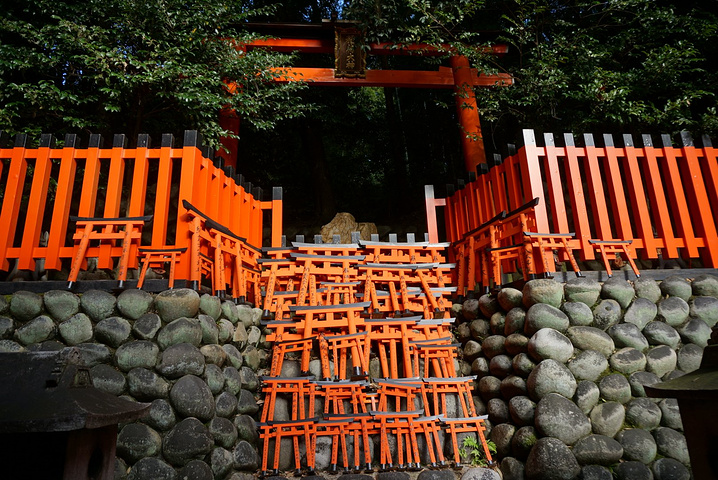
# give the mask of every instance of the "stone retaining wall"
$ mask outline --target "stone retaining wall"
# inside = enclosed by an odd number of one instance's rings
[[[521,291],[507,287],[495,296],[486,295],[454,306],[454,313],[465,320],[458,325],[456,335],[463,345],[462,372],[479,375],[477,409],[488,415],[491,427],[489,438],[495,442],[504,480],[524,479],[652,479],[690,479],[690,461],[677,404],[675,399],[647,399],[643,387],[697,370],[713,326],[718,322],[718,278],[704,274],[690,280],[674,275],[660,282],[649,279],[596,281],[580,278],[562,284],[549,280],[532,280]]]
[[[718,277],[704,275],[688,280],[676,276],[657,282],[651,279],[595,281],[579,278],[563,284],[548,280],[531,280],[522,291],[509,288],[453,307],[457,319],[456,336],[463,345],[462,373],[479,375],[474,402],[479,412],[489,414],[489,438],[496,443],[503,479],[690,479],[689,460],[676,401],[647,399],[642,386],[688,373],[699,367],[703,350],[718,319]],[[126,290],[117,296],[96,290],[79,295],[55,290],[41,295],[24,291],[0,299],[0,351],[52,350],[74,345],[81,350],[99,389],[151,404],[150,414],[143,421],[119,426],[116,479],[212,479],[251,480],[259,467],[256,421],[260,408],[258,371],[267,365],[268,352],[259,323],[261,311],[181,288],[154,295],[138,290]],[[494,478],[491,471],[476,468],[463,474],[467,478]]]
[[[91,371],[95,386],[110,393],[151,404],[148,416],[141,421],[119,426],[115,479],[157,480],[187,478],[195,480],[216,479],[251,480],[259,466],[257,426],[259,385],[257,373],[268,357],[259,325],[261,310],[233,304],[208,295],[200,296],[192,290],[177,289],[155,295],[139,290],[127,290],[117,296],[101,291],[89,291],[79,296],[67,291],[50,291],[43,295],[22,291],[0,298],[0,351],[53,350],[75,345],[80,350]]]

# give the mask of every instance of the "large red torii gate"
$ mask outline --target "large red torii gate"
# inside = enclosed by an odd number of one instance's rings
[[[355,86],[421,88],[454,88],[456,95],[456,107],[461,129],[462,150],[467,171],[476,171],[477,164],[486,162],[478,108],[473,87],[509,86],[514,82],[509,74],[486,75],[471,68],[467,57],[453,53],[450,47],[439,48],[429,45],[417,44],[405,45],[386,43],[371,44],[365,49],[358,40],[360,35],[353,22],[347,21],[325,20],[320,24],[251,24],[250,28],[279,37],[254,41],[242,47],[247,49],[264,48],[279,52],[293,52],[335,55],[335,68],[295,67],[282,67],[277,69],[283,73],[276,81],[304,81],[316,86]],[[371,70],[365,68],[365,57],[367,55],[403,55],[450,56],[450,67],[439,67],[437,71],[419,70]],[[233,111],[225,109],[220,113],[220,126],[238,135],[240,119]],[[226,138],[221,141],[227,152],[218,152],[227,165],[236,165],[238,140]],[[506,45],[498,44],[490,47],[488,52],[500,56],[509,51]],[[227,85],[231,92],[240,87],[231,80]]]

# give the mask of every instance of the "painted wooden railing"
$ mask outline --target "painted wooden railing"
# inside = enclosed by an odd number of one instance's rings
[[[65,135],[63,148],[56,148],[52,135],[42,135],[38,147],[29,147],[28,136],[16,135],[14,145],[0,149],[0,194],[3,200],[0,215],[0,271],[12,268],[11,260],[17,259],[17,269],[34,270],[36,261],[43,259],[46,270],[59,270],[68,267],[73,251],[71,216],[108,218],[153,215],[152,222],[143,228],[141,245],[152,248],[186,247],[190,245],[190,220],[181,201],[187,200],[256,247],[262,247],[264,212],[271,212],[271,246],[280,246],[282,231],[282,187],[273,188],[272,200],[261,201],[262,190],[242,181],[242,175],[233,175],[232,169],[215,165],[208,149],[202,147],[200,135],[195,131],[185,131],[182,146],[176,147],[173,135],[163,134],[160,147],[152,147],[148,135],[139,135],[136,148],[127,148],[125,135],[114,135],[111,148],[103,148],[101,136],[91,134],[87,148],[79,148],[76,135]],[[110,268],[121,253],[121,246],[91,246],[86,257],[98,257],[98,268]],[[189,255],[184,255],[175,269],[177,279],[189,279]],[[137,268],[137,253],[130,255],[130,268]]]
[[[681,146],[674,146],[669,135],[661,135],[661,146],[655,146],[651,135],[643,135],[638,145],[631,135],[622,135],[622,146],[617,146],[612,135],[603,135],[600,146],[591,134],[583,134],[583,146],[576,146],[573,134],[564,134],[562,145],[558,145],[553,134],[543,134],[543,145],[539,145],[533,130],[523,130],[523,147],[503,160],[499,157],[491,168],[483,167],[465,183],[460,182],[457,189],[450,187],[445,198],[436,198],[432,185],[425,188],[428,229],[431,241],[439,241],[436,207],[443,207],[447,241],[458,242],[467,233],[503,210],[513,210],[532,198],[540,198],[535,210],[537,232],[576,233],[570,247],[579,251],[581,260],[594,259],[595,253],[588,240],[631,240],[631,254],[644,259],[700,258],[703,267],[718,268],[718,238],[716,221],[718,202],[718,151],[707,136],[701,139],[702,146],[697,146],[688,132],[681,135]]]

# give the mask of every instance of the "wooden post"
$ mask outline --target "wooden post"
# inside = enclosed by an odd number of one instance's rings
[[[453,56],[450,60],[454,78],[454,89],[456,97],[457,114],[461,128],[461,139],[466,171],[476,171],[476,166],[480,163],[486,163],[486,159],[478,109],[473,88],[472,74],[468,59],[464,56]]]

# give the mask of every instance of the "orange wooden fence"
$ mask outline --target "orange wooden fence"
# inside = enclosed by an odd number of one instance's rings
[[[702,138],[702,147],[695,146],[690,134],[682,133],[682,146],[674,146],[668,134],[661,136],[661,146],[655,146],[651,135],[643,135],[640,144],[635,143],[631,135],[624,135],[620,147],[611,135],[604,135],[599,146],[591,134],[582,135],[583,146],[576,145],[572,134],[564,134],[562,145],[557,144],[553,134],[544,133],[542,146],[538,144],[533,130],[523,130],[523,147],[503,160],[498,158],[492,167],[471,175],[468,183],[459,183],[458,189],[449,188],[446,198],[435,198],[433,186],[426,186],[426,204],[430,241],[438,241],[437,208],[443,206],[447,240],[453,243],[503,210],[511,211],[534,198],[540,198],[535,210],[537,232],[575,233],[570,243],[583,260],[595,259],[595,251],[589,240],[631,240],[630,254],[645,259],[670,258],[701,259],[703,267],[718,268],[718,234],[714,206],[718,206],[718,151],[707,137]]]
[[[42,135],[38,148],[29,146],[27,135],[16,135],[14,146],[0,149],[0,194],[3,200],[0,215],[0,270],[9,270],[13,266],[10,260],[16,259],[19,270],[34,270],[36,260],[44,259],[44,269],[57,270],[68,267],[73,254],[73,235],[75,228],[69,217],[134,217],[153,215],[152,221],[143,227],[141,245],[152,248],[186,247],[190,245],[190,220],[181,201],[186,200],[255,246],[262,247],[264,211],[271,213],[271,246],[280,246],[282,231],[282,195],[280,187],[274,187],[271,201],[261,201],[262,191],[232,174],[231,168],[221,168],[214,164],[196,131],[185,131],[182,146],[176,147],[173,135],[163,134],[160,147],[151,147],[148,135],[139,135],[136,148],[127,148],[125,135],[114,135],[111,148],[103,148],[101,136],[91,134],[87,148],[79,148],[76,135],[66,135],[63,148],[55,148],[52,135]],[[98,257],[98,268],[113,268],[113,263],[120,256],[122,246],[106,245],[89,247],[86,257]],[[189,255],[182,255],[176,269],[177,279],[189,279]],[[137,245],[130,256],[130,268],[137,268]],[[45,246],[41,239],[44,231],[50,232]]]

